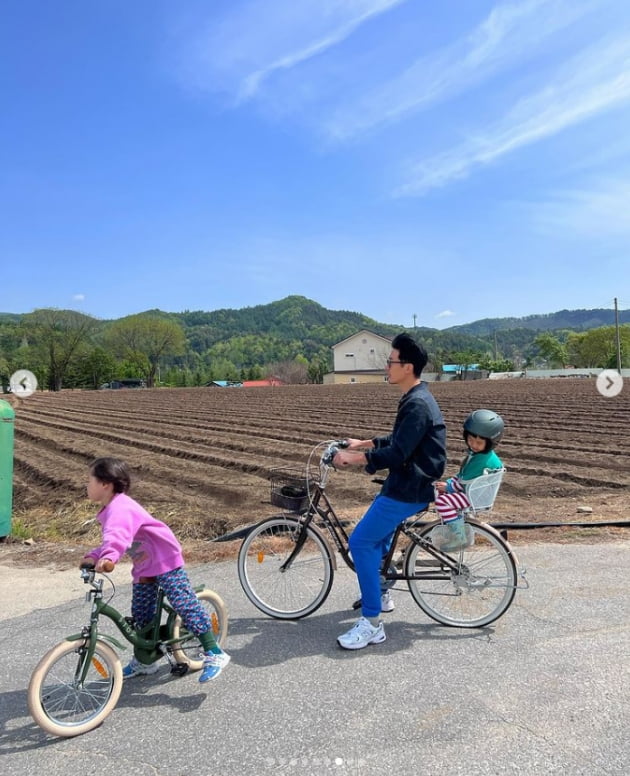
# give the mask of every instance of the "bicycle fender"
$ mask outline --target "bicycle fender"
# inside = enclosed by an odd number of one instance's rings
[[[120,650],[124,650],[127,648],[122,644],[114,637],[107,634],[98,634],[97,640],[108,642],[118,649]],[[75,634],[66,637],[66,641],[72,641],[85,640],[85,636],[80,633],[79,634]]]
[[[485,528],[504,542],[515,561],[517,567],[520,565],[516,553],[508,540],[501,535],[499,531],[490,524],[476,518],[467,518],[466,522],[483,526]]]

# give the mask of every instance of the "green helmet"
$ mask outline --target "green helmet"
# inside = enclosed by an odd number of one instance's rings
[[[467,434],[472,434],[489,440],[490,444],[485,447],[487,451],[495,447],[499,442],[502,436],[504,429],[504,422],[500,415],[493,411],[485,409],[479,409],[472,412],[466,419],[464,423],[464,440]]]

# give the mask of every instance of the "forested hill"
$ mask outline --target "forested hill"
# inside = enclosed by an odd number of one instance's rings
[[[237,309],[221,309],[213,311],[186,311],[177,313],[148,310],[136,317],[160,318],[180,323],[185,339],[185,352],[162,359],[163,366],[190,369],[211,365],[222,378],[236,371],[300,357],[324,370],[331,368],[331,347],[364,328],[388,338],[409,326],[380,323],[358,312],[326,309],[311,299],[295,295],[267,304]],[[614,324],[614,312],[610,309],[564,310],[543,315],[532,315],[521,318],[492,318],[441,330],[418,326],[413,331],[424,344],[435,363],[449,363],[464,358],[463,353],[495,359],[509,359],[519,363],[539,353],[535,340],[541,332],[553,332],[564,341],[568,330],[578,332]],[[30,314],[0,313],[0,367],[4,361],[10,365],[25,340],[21,325],[29,326],[30,343],[38,341]],[[108,342],[108,331],[117,321],[91,319],[90,330],[94,348]],[[87,317],[71,311],[59,311],[59,318],[71,327],[77,323],[71,316]],[[630,322],[630,309],[619,313],[620,323]]]
[[[525,329],[539,332],[564,330],[583,331],[604,326],[610,326],[615,324],[614,310],[610,308],[564,310],[547,314],[531,315],[519,318],[486,318],[467,324],[450,327],[448,331],[467,334],[479,337],[486,337],[498,331],[504,331],[516,329]],[[619,324],[630,323],[630,310],[619,311]]]

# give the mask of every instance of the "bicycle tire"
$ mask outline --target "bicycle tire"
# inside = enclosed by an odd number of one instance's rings
[[[204,650],[199,640],[183,628],[181,617],[177,616],[173,624],[172,639],[182,639],[183,643],[173,646],[173,656],[178,663],[187,664],[190,670],[196,671],[201,669],[203,665],[203,657],[199,657]],[[213,634],[218,644],[223,647],[227,639],[228,623],[227,607],[220,596],[210,589],[203,589],[197,593],[198,600],[203,603],[212,623]]]
[[[514,599],[518,579],[516,559],[508,543],[492,528],[475,520],[468,520],[468,524],[473,532],[474,542],[471,546],[448,554],[457,564],[457,571],[447,568],[416,544],[411,545],[406,552],[405,573],[409,578],[417,573],[428,573],[435,578],[408,579],[408,585],[412,596],[421,609],[431,618],[444,625],[466,628],[483,627],[495,621],[505,613]],[[420,535],[426,540],[437,523],[431,523],[421,530]]]
[[[311,525],[307,527],[298,519],[288,516],[276,516],[261,522],[246,536],[240,548],[238,558],[238,574],[241,585],[248,599],[262,612],[277,619],[300,619],[315,612],[327,598],[333,582],[334,570],[333,562],[328,544],[318,529]],[[304,537],[304,543],[288,568],[282,569],[283,565],[295,548],[296,542]],[[306,530],[306,537],[301,536]]]
[[[58,644],[46,653],[35,668],[30,680],[27,693],[28,708],[35,722],[46,732],[59,737],[73,737],[89,731],[101,724],[117,704],[122,689],[123,679],[121,662],[114,649],[98,639],[84,683],[79,688],[75,681],[75,674],[81,670],[83,659],[81,652],[85,646],[85,641],[65,641]]]

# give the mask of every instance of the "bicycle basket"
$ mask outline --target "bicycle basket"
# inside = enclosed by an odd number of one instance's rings
[[[303,512],[309,507],[309,492],[317,481],[315,477],[311,477],[307,480],[304,470],[288,467],[272,469],[270,477],[271,487],[270,499],[273,505],[292,512]]]

